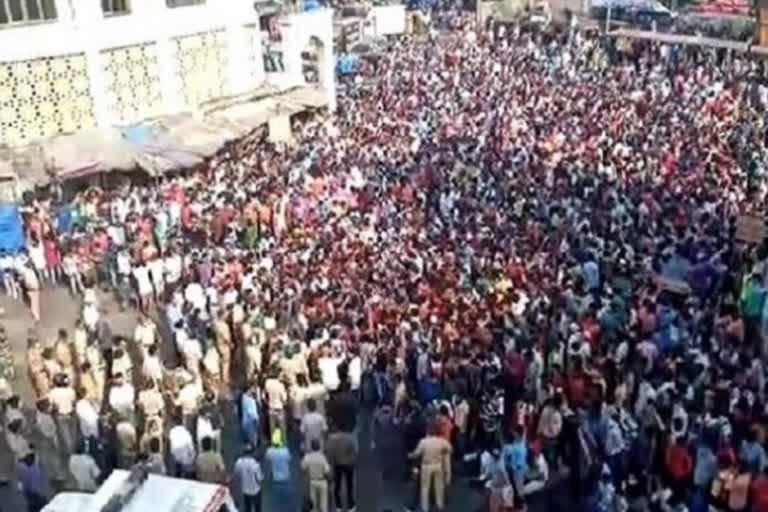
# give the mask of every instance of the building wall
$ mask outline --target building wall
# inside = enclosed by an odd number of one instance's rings
[[[267,80],[276,83],[265,73],[262,57],[262,34],[259,28],[259,15],[252,0],[206,0],[204,4],[170,8],[161,0],[130,0],[130,14],[105,16],[99,0],[56,0],[58,18],[53,21],[0,28],[0,144],[21,145],[43,138],[96,126],[123,125],[159,115],[195,110],[201,102],[218,97],[244,93]],[[323,40],[332,51],[332,24],[330,10],[289,15],[283,42],[286,59],[294,62],[299,59],[306,38],[313,34]],[[302,75],[293,69],[277,81],[284,86],[303,84]],[[326,90],[333,91],[333,58],[330,54],[330,83],[322,83]]]

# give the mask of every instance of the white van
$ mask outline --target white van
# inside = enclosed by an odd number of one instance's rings
[[[145,473],[140,467],[132,471],[114,470],[95,494],[62,493],[57,495],[41,512],[223,512],[238,512],[227,487],[220,485]]]
[[[65,492],[57,494],[40,512],[65,512],[80,511],[86,509],[94,495],[86,493]]]

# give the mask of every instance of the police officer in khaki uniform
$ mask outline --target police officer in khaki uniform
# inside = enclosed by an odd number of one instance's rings
[[[72,348],[70,344],[66,330],[60,329],[57,337],[53,345],[55,358],[60,367],[62,373],[68,376],[70,382],[75,382],[75,375],[74,366],[75,360]]]
[[[46,371],[43,358],[43,349],[37,337],[33,336],[28,339],[28,347],[26,356],[29,378],[37,398],[39,399],[47,396],[50,388],[50,380]]]
[[[90,371],[96,386],[96,391],[100,403],[105,396],[106,376],[106,364],[99,346],[95,342],[88,345],[86,352],[86,360],[90,366]]]
[[[331,467],[321,449],[320,441],[316,439],[311,441],[311,451],[304,456],[301,463],[302,470],[307,474],[307,478],[309,482],[309,495],[314,511],[321,512],[328,512],[328,479],[331,473]]]
[[[207,350],[202,362],[203,370],[203,382],[205,390],[211,393],[216,397],[220,395],[222,386],[221,371],[221,365],[219,352],[216,348],[212,347]]]
[[[88,335],[86,329],[82,324],[82,320],[77,319],[73,333],[72,351],[78,368],[81,368],[83,364],[87,361],[86,357],[86,353],[88,345]]]
[[[103,400],[103,395],[99,395],[99,389],[97,385],[91,365],[87,362],[80,366],[79,381],[79,386],[84,392],[87,399],[100,406]]]
[[[214,323],[214,328],[216,347],[219,353],[221,369],[221,378],[225,387],[229,388],[232,344],[232,339],[231,330],[227,322],[220,313]]]
[[[163,413],[165,408],[165,402],[162,395],[153,381],[146,381],[144,388],[140,393],[137,400],[140,413],[141,413],[145,427],[151,419],[162,422]]]

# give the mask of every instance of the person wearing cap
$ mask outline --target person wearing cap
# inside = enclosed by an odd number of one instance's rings
[[[290,452],[285,445],[282,431],[278,428],[272,430],[270,446],[266,451],[264,457],[267,479],[271,484],[271,493],[272,501],[271,505],[267,510],[278,512],[294,512],[293,506],[295,490],[293,484],[291,466],[291,457]]]

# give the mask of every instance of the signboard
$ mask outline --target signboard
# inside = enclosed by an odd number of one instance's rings
[[[761,243],[764,239],[766,235],[766,226],[765,219],[761,217],[752,215],[743,215],[738,218],[737,222],[736,237],[738,240],[750,243]]]
[[[277,143],[289,143],[293,140],[292,135],[290,116],[286,114],[284,115],[279,115],[271,117],[268,122],[268,131],[269,129],[268,137],[270,142]]]
[[[375,36],[398,35],[406,32],[406,13],[404,5],[389,5],[385,6],[380,6],[372,7],[368,17],[373,18],[375,27]]]

